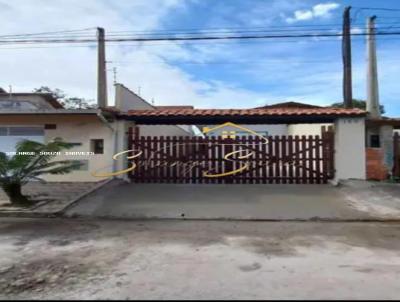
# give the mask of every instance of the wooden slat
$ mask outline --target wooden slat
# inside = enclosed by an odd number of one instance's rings
[[[261,172],[261,178],[262,178],[261,182],[264,184],[268,183],[267,182],[268,172],[268,166],[267,166],[269,159],[268,161],[268,156],[267,152],[268,144],[270,144],[270,142],[266,142],[265,140],[261,140],[261,160],[260,160],[262,165]]]
[[[301,155],[302,153],[301,162],[301,183],[306,184],[307,182],[307,173],[306,168],[307,168],[306,164],[306,160],[307,152],[306,153],[307,145],[306,136],[301,136]]]
[[[275,139],[271,136],[267,139],[269,139],[268,148],[268,153],[269,157],[268,164],[268,183],[270,184],[274,183],[274,177],[273,179],[274,173],[274,163],[276,160],[274,154],[274,149]]]
[[[316,180],[318,184],[320,184],[322,183],[321,166],[321,141],[319,136],[315,136],[315,146],[316,144],[315,151],[316,162],[315,164],[316,176],[317,180]]]
[[[281,136],[281,167],[282,179],[282,183],[285,184],[287,183],[287,167],[286,162],[287,164],[286,149],[286,136]]]
[[[274,137],[275,142],[274,147],[275,147],[274,151],[275,161],[275,183],[281,184],[281,150],[280,145],[281,143],[279,135]]]
[[[288,151],[289,157],[287,158],[287,162],[289,183],[292,184],[294,183],[294,173],[293,175],[294,168],[293,149],[293,136],[288,136]]]

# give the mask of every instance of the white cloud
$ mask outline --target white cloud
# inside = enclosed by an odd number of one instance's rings
[[[289,23],[294,23],[296,22],[310,20],[314,18],[329,18],[331,15],[331,11],[335,10],[336,9],[340,6],[340,4],[332,2],[328,2],[330,3],[322,3],[314,5],[311,9],[307,10],[296,10],[293,17],[288,17],[284,20]]]
[[[167,44],[163,43],[141,47],[123,44],[118,45],[109,43],[106,50],[107,60],[122,62],[118,64],[110,63],[108,76],[109,84],[110,103],[113,103],[112,70],[113,65],[118,68],[117,80],[135,91],[141,86],[141,95],[150,100],[154,98],[157,104],[192,104],[198,107],[226,107],[249,106],[258,100],[266,98],[265,94],[253,92],[237,86],[223,82],[212,82],[206,79],[196,79],[189,73],[167,63],[166,60],[182,60],[194,61],[196,55],[200,53],[204,61],[211,53],[218,54],[218,50],[204,48],[202,53],[198,51],[192,52],[178,44],[171,43]],[[188,1],[176,0],[158,0],[148,1],[144,0],[128,1],[82,1],[74,0],[51,2],[46,0],[28,1],[18,3],[0,0],[0,17],[2,21],[1,35],[51,31],[69,29],[92,28],[102,25],[107,31],[126,30],[139,31],[161,29],[163,18],[173,10],[184,9]],[[6,47],[0,45],[0,87],[6,88],[11,84],[14,91],[29,91],[42,85],[62,89],[70,95],[96,99],[96,48],[91,47],[50,45],[43,48],[15,49],[21,46]]]
[[[340,5],[340,4],[331,2],[333,3],[329,3],[319,4],[315,5],[312,9],[313,11],[313,15],[316,17],[325,17],[330,16],[330,12],[333,10],[337,9]]]

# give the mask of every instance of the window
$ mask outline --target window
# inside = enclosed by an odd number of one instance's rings
[[[229,138],[234,139],[236,136],[236,131],[222,131],[222,138],[225,139]]]
[[[0,101],[0,109],[9,110],[31,110],[38,109],[36,105],[35,105],[30,101],[11,100],[8,100],[4,101]]]
[[[9,127],[9,135],[12,136],[43,136],[44,134],[44,129],[41,127]]]
[[[73,142],[72,143],[70,142],[69,144],[74,147],[82,146],[82,143],[81,143],[77,142],[79,143]]]
[[[0,127],[0,136],[7,136],[8,134],[8,128],[6,127]]]
[[[17,126],[13,126],[11,127],[0,127],[0,136],[43,136],[44,134],[44,129],[41,127],[33,127]]]
[[[49,130],[53,130],[57,128],[56,125],[57,124],[45,124],[44,129]]]
[[[91,151],[95,153],[93,154],[103,154],[104,152],[104,143],[103,139],[92,139],[91,142]]]
[[[378,135],[370,135],[370,147],[373,148],[378,148],[382,147],[380,145],[380,136]]]

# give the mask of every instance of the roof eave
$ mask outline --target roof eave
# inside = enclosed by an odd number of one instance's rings
[[[149,116],[126,114],[119,114],[117,118],[134,121],[139,124],[158,125],[189,124],[215,124],[229,122],[244,124],[286,124],[309,123],[333,123],[338,118],[344,117],[351,118],[358,117],[362,118],[365,117],[365,113],[358,113],[356,114],[328,114],[308,115],[310,114],[298,115],[221,115],[199,116],[194,115],[190,116],[184,115],[179,116],[179,115],[170,116],[166,115],[153,116]]]

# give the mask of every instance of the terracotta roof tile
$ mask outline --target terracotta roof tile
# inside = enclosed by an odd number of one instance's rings
[[[356,108],[351,109],[327,107],[311,108],[293,108],[289,107],[283,108],[270,108],[239,109],[183,109],[179,108],[175,109],[132,110],[125,113],[121,113],[122,116],[126,115],[131,117],[138,116],[142,117],[147,116],[167,116],[171,117],[176,116],[188,116],[186,117],[195,116],[224,116],[228,117],[234,115],[251,116],[305,116],[303,115],[312,116],[326,115],[331,116],[366,116],[366,111]]]

